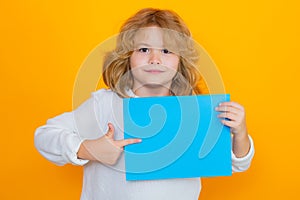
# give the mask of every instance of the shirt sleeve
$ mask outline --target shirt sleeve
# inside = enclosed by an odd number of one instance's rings
[[[94,139],[100,136],[96,116],[99,115],[95,98],[93,96],[85,102],[75,110],[71,112],[64,113],[60,115],[48,120],[46,124],[40,127],[35,131],[34,142],[36,148],[40,153],[44,157],[48,160],[58,165],[64,165],[68,163],[75,165],[82,165],[86,164],[89,160],[82,160],[77,157],[77,153],[82,143],[86,139]]]
[[[231,152],[232,162],[232,171],[235,172],[241,172],[245,171],[250,167],[252,159],[253,159],[254,153],[254,146],[253,141],[250,135],[248,135],[250,143],[250,148],[248,154],[243,157],[239,158],[235,156],[233,152]]]
[[[80,146],[83,141],[77,133],[73,127],[68,126],[73,119],[73,113],[64,113],[64,114],[48,120],[46,125],[40,127],[36,130],[34,139],[36,149],[40,152],[40,154],[48,160],[58,165],[63,165],[67,163],[71,163],[75,165],[84,165],[89,161],[78,159],[77,156],[77,152]]]

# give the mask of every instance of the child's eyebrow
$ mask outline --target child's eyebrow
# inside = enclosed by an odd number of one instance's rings
[[[140,43],[135,44],[135,46],[143,46],[149,47],[153,46],[147,43],[142,42]]]
[[[164,49],[165,47],[159,45],[159,46],[152,45],[148,43],[141,42],[139,43],[138,43],[134,45],[136,49],[137,48],[144,47],[156,49]]]

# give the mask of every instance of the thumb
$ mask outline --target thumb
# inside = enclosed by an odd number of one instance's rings
[[[108,123],[108,130],[106,134],[106,136],[110,139],[114,139],[114,128],[112,124],[110,123]]]

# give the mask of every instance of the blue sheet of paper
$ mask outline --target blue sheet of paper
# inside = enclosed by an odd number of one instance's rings
[[[231,166],[231,142],[230,129],[222,124],[217,116],[218,112],[214,109],[222,102],[229,101],[229,95],[221,94],[215,94],[213,95],[181,96],[155,97],[135,98],[124,98],[123,103],[124,127],[124,138],[142,138],[142,143],[129,145],[125,147],[125,158],[126,180],[148,180],[174,178],[208,177],[211,176],[226,176],[231,175],[232,171]]]

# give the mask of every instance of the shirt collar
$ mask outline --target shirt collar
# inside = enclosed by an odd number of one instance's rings
[[[131,90],[133,89],[128,89],[130,88],[126,89],[126,92],[129,97],[136,98],[140,96],[135,95],[133,91]]]

